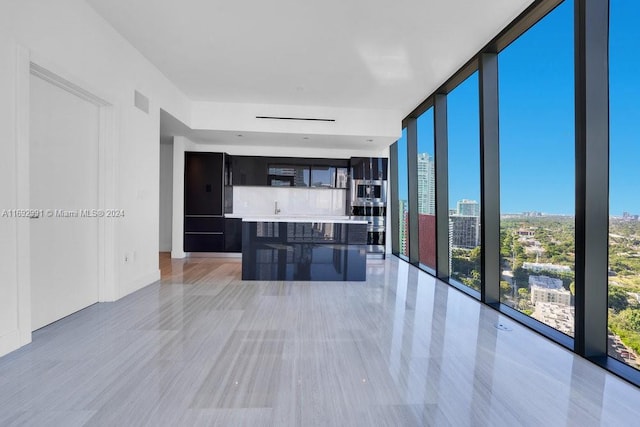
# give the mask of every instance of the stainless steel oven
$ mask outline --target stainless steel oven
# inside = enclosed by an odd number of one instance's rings
[[[353,179],[351,182],[351,193],[352,205],[363,205],[367,204],[378,205],[386,205],[387,197],[387,188],[386,181],[380,180],[367,180]]]
[[[385,253],[386,218],[387,212],[386,202],[387,198],[387,183],[383,180],[361,180],[355,179],[351,181],[350,202],[350,216],[354,219],[367,221],[367,252],[369,256],[380,256],[384,257]]]
[[[387,204],[386,158],[352,158],[350,164],[352,177],[349,188],[349,215],[354,219],[367,221],[367,252],[368,256],[372,255],[385,257],[385,247]]]

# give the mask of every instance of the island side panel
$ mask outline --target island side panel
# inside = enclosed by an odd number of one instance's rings
[[[242,264],[243,280],[284,280],[307,281],[364,281],[366,277],[366,224],[346,222],[258,221],[243,221],[243,259]]]

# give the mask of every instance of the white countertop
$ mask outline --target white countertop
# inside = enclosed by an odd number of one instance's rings
[[[343,223],[366,224],[369,222],[362,220],[356,220],[352,219],[348,216],[334,216],[312,215],[266,215],[244,214],[238,214],[233,213],[229,214],[225,214],[225,217],[230,218],[241,218],[246,222],[304,222],[327,223]]]

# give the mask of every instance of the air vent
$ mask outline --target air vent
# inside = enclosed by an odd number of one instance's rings
[[[134,105],[139,109],[144,112],[148,114],[149,112],[149,98],[142,94],[136,90],[134,96]]]
[[[263,119],[282,120],[303,121],[310,121],[331,122],[335,122],[335,119],[319,118],[305,118],[289,117],[267,116],[256,116],[256,119]]]

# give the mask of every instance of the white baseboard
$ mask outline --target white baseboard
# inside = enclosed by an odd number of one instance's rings
[[[186,253],[183,251],[176,251],[172,250],[171,253],[171,258],[181,259],[186,257]]]
[[[239,253],[233,253],[211,252],[191,252],[187,254],[187,257],[192,258],[230,258],[241,259],[243,254]]]

